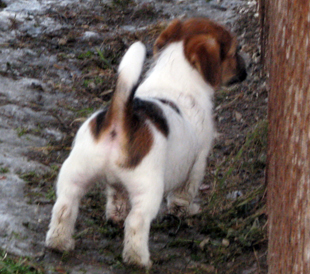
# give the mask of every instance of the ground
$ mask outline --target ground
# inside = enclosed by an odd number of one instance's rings
[[[267,250],[264,176],[266,159],[267,127],[267,90],[260,63],[259,26],[256,2],[239,0],[206,1],[182,0],[150,1],[88,0],[43,1],[0,0],[0,212],[0,273],[145,273],[141,269],[125,266],[121,258],[123,228],[108,224],[104,217],[104,188],[99,184],[85,196],[81,206],[76,228],[76,248],[73,252],[61,254],[45,249],[44,240],[55,198],[54,183],[60,167],[69,152],[74,135],[83,120],[91,113],[109,102],[115,85],[116,71],[120,58],[131,43],[141,39],[146,45],[149,52],[148,63],[151,59],[152,45],[157,36],[170,20],[177,17],[206,16],[225,25],[236,34],[247,63],[249,77],[245,82],[230,88],[222,88],[215,95],[214,117],[218,133],[207,166],[206,175],[197,200],[203,209],[198,215],[184,219],[161,213],[151,226],[150,249],[154,267],[148,273],[233,273],[240,274],[267,273],[266,254]]]

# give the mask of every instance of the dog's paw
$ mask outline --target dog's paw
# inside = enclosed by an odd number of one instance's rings
[[[152,262],[149,257],[150,257],[148,252],[147,252],[144,254],[139,255],[135,250],[131,249],[123,252],[123,260],[125,264],[132,265],[142,267],[148,269],[150,269],[152,266]]]
[[[195,215],[201,212],[201,208],[199,204],[194,202],[189,206],[188,211],[188,215],[190,216]]]
[[[70,236],[65,236],[54,232],[50,230],[47,234],[45,244],[48,248],[64,252],[65,251],[69,251],[74,249],[75,245],[75,240]]]
[[[180,218],[182,218],[194,215],[199,213],[200,211],[200,205],[196,203],[192,203],[189,205],[187,205],[174,203],[172,204],[171,204],[168,210],[169,213]]]
[[[176,216],[179,218],[183,218],[187,216],[188,216],[188,207],[184,206],[174,205],[170,207],[168,213],[169,211],[169,214]]]
[[[111,195],[111,194],[107,196],[106,211],[106,219],[113,222],[115,224],[122,224],[128,215],[130,208],[129,198],[126,195],[128,194],[123,190],[119,190],[119,191],[115,193],[113,192],[114,195]]]
[[[108,210],[106,210],[106,219],[114,224],[123,224],[128,214],[128,210],[121,207],[115,207]]]

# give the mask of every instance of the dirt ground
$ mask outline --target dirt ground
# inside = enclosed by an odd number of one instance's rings
[[[152,225],[150,235],[150,248],[153,266],[149,273],[216,273],[257,274],[267,273],[266,255],[267,250],[264,177],[266,160],[267,126],[267,90],[260,60],[259,27],[256,1],[239,0],[207,1],[166,0],[160,1],[119,1],[80,0],[32,2],[33,6],[20,8],[21,1],[11,1],[0,0],[0,188],[0,249],[3,263],[7,257],[13,260],[28,257],[24,261],[30,269],[28,273],[145,273],[144,270],[124,265],[121,258],[123,229],[106,222],[104,216],[105,200],[103,187],[99,184],[86,195],[82,202],[76,228],[76,247],[73,252],[61,254],[44,249],[44,238],[49,222],[51,209],[55,199],[54,183],[61,164],[67,156],[76,131],[86,117],[109,102],[114,89],[117,65],[124,52],[133,41],[140,40],[145,43],[150,53],[155,38],[171,19],[176,17],[207,16],[224,24],[236,34],[247,62],[249,76],[244,83],[228,88],[222,88],[215,95],[214,117],[218,133],[208,163],[205,179],[201,187],[198,199],[202,209],[198,215],[184,219],[161,213]],[[149,53],[148,64],[152,57]]]

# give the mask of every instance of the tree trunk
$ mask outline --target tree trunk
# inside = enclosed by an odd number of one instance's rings
[[[266,10],[263,17],[264,26],[263,39],[267,39],[261,44],[265,49],[266,55],[264,59],[269,76],[270,89],[268,114],[269,120],[269,138],[267,175],[268,191],[268,218],[269,240],[268,261],[270,274],[303,274],[310,274],[310,0],[261,0],[261,6]]]

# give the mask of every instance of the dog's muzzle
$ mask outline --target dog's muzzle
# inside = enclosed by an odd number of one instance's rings
[[[243,58],[238,54],[237,55],[237,69],[236,67],[237,72],[235,76],[231,79],[230,80],[226,85],[228,86],[234,84],[239,83],[245,80],[247,76],[246,65],[246,64]]]

